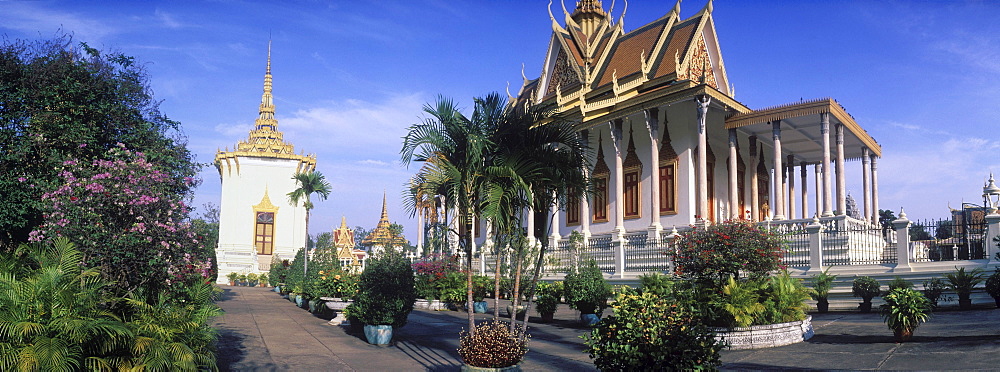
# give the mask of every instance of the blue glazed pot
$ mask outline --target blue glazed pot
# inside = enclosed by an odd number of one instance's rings
[[[600,317],[596,314],[581,314],[580,317],[581,321],[584,325],[591,326],[592,326],[600,321]]]
[[[301,295],[296,295],[295,298],[295,302],[298,307],[302,307],[304,301],[304,297]]]
[[[392,325],[364,325],[364,332],[367,340],[370,344],[377,345],[387,345],[392,337]]]
[[[479,301],[473,303],[474,312],[477,313],[487,313],[488,309],[488,303],[485,301]]]

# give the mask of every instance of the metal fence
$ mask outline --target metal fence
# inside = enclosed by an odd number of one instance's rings
[[[626,235],[627,243],[624,250],[625,270],[631,272],[653,272],[672,271],[671,258],[668,253],[670,249],[669,240],[664,241],[656,239],[649,239],[649,235],[645,232]]]
[[[890,230],[883,230],[880,226],[848,218],[828,224],[826,230],[822,232],[823,248],[823,264],[832,266],[853,265],[889,264],[896,263],[896,254],[894,233]]]
[[[984,219],[955,220],[949,219],[947,220],[926,220],[913,223],[909,231],[913,261],[920,262],[986,259],[986,237],[987,227]]]
[[[768,227],[771,232],[781,235],[785,242],[785,250],[783,256],[782,263],[789,267],[808,267],[810,264],[810,239],[806,227],[812,221],[804,220],[787,223],[777,224],[773,224]]]

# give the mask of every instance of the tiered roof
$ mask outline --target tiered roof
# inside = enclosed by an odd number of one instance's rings
[[[269,42],[266,72],[264,79],[264,87],[258,117],[255,121],[255,128],[249,132],[248,140],[239,141],[234,151],[227,149],[218,151],[215,159],[217,164],[225,163],[229,165],[235,165],[238,173],[239,167],[238,156],[290,159],[299,160],[299,172],[312,171],[316,165],[316,155],[295,154],[293,144],[283,140],[283,133],[278,130],[278,122],[275,116],[275,109],[272,92],[271,57]],[[232,167],[227,167],[231,172]]]
[[[697,87],[702,88],[690,94],[709,94],[741,112],[750,111],[746,107],[732,99],[732,88],[729,83],[715,34],[711,1],[697,14],[687,19],[680,19],[680,1],[663,17],[627,33],[623,29],[624,10],[616,22],[612,17],[613,10],[605,13],[599,0],[580,0],[572,16],[564,7],[565,26],[560,25],[550,11],[553,33],[541,77],[534,80],[526,79],[518,96],[518,101],[554,105],[557,111],[579,110],[585,121],[604,115],[636,96],[660,95],[666,91],[675,92]]]
[[[395,247],[408,244],[408,241],[403,237],[395,233],[390,230],[390,223],[387,212],[386,197],[384,193],[381,217],[375,229],[366,237],[362,240],[362,245],[369,246]]]

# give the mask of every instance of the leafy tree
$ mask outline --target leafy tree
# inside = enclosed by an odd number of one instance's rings
[[[0,46],[0,149],[0,227],[0,249],[10,249],[28,240],[28,234],[43,221],[46,207],[41,195],[59,187],[64,182],[59,173],[64,161],[75,159],[83,164],[106,158],[109,150],[122,144],[131,150],[144,153],[150,164],[170,179],[169,193],[186,194],[198,183],[192,179],[200,166],[193,162],[191,154],[185,146],[186,140],[180,132],[180,124],[161,113],[149,87],[149,78],[142,65],[131,57],[115,53],[103,53],[82,43],[75,44],[69,34],[44,41],[5,40]]]
[[[355,246],[360,247],[364,247],[367,249],[368,247],[362,244],[365,237],[366,237],[371,233],[372,229],[367,229],[361,226],[355,226],[354,230],[353,228],[354,234]]]

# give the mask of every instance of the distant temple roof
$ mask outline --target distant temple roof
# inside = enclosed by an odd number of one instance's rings
[[[385,193],[383,199],[381,218],[373,231],[362,240],[362,245],[369,246],[380,246],[384,247],[393,246],[400,246],[408,244],[408,241],[403,237],[395,233],[390,230],[390,222],[387,213],[387,207]]]

